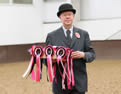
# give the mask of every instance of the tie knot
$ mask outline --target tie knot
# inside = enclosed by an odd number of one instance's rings
[[[67,35],[70,35],[71,31],[69,30],[66,31]]]

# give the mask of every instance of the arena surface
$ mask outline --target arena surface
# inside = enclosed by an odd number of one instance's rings
[[[43,73],[43,77],[41,81],[39,82],[35,82],[31,80],[31,77],[27,78],[28,79],[23,79],[22,76],[26,69],[27,69],[29,62],[27,61],[23,62],[19,62],[9,63],[0,63],[0,94],[52,94],[51,87],[51,83],[47,82],[46,77],[46,70],[44,66]],[[89,83],[88,89],[88,93],[85,94],[121,94],[121,60],[96,60],[92,63],[88,63],[87,65],[88,77],[88,85]]]

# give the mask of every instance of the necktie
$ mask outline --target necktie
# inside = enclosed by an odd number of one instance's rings
[[[69,48],[71,45],[71,41],[72,43],[71,35],[70,37],[71,31],[69,30],[66,31],[67,37],[67,41]]]

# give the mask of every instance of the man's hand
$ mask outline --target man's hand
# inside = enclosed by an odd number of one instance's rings
[[[72,52],[72,55],[71,55],[73,59],[81,58],[85,58],[85,53],[81,51],[76,51]]]

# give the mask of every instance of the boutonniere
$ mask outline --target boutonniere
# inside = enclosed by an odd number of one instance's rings
[[[76,32],[75,35],[77,38],[80,38],[80,34]]]

